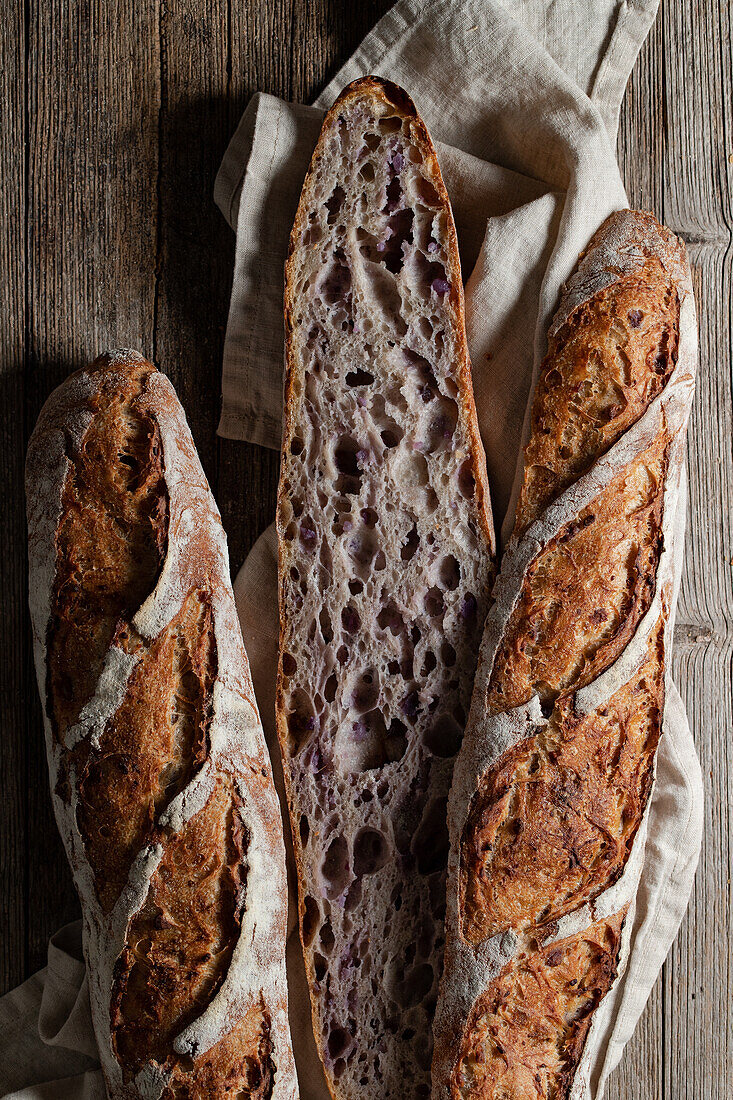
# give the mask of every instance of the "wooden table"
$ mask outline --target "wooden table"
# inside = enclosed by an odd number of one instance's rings
[[[0,692],[0,796],[4,821],[0,841],[0,993],[44,965],[48,936],[79,909],[50,809],[26,607],[25,527],[22,481],[25,444],[45,396],[70,372],[109,346],[135,346],[170,373],[186,409],[203,463],[221,508],[235,567],[272,517],[278,460],[270,451],[217,439],[220,364],[232,268],[233,236],[212,202],[213,181],[224,149],[250,95],[259,88],[291,99],[310,100],[388,6],[391,0],[344,4],[339,0],[29,0],[5,6],[1,35],[2,163],[0,269],[3,345],[0,391],[3,489]],[[731,454],[731,185],[733,177],[733,114],[731,110],[731,10],[724,1],[666,0],[634,71],[623,110],[618,151],[631,203],[651,209],[689,244],[700,316],[701,373],[689,446],[691,516],[674,666],[692,720],[706,783],[705,844],[688,915],[608,1095],[630,1100],[731,1100],[733,1045],[730,861],[732,586],[733,458]]]

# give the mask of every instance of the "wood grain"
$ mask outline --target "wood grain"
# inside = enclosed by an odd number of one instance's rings
[[[23,409],[26,316],[25,301],[25,147],[26,127],[24,97],[25,33],[22,7],[18,6],[0,22],[0,101],[3,105],[0,132],[4,175],[0,191],[0,222],[5,230],[0,237],[0,295],[3,336],[0,364],[0,480],[3,503],[3,521],[0,525],[0,552],[3,564],[3,581],[0,587],[0,630],[5,641],[0,662],[0,800],[4,814],[0,831],[0,990],[11,988],[26,976],[25,946],[28,918],[26,899],[27,846],[28,842],[26,804],[27,732],[33,728],[27,721],[26,698],[33,698],[26,676],[28,667],[23,642],[26,619],[25,521],[23,490],[23,460],[25,440]]]
[[[635,70],[626,97],[619,144],[620,161],[631,203],[651,209],[686,241],[692,267],[700,327],[700,372],[688,443],[690,491],[689,518],[673,668],[687,708],[702,765],[706,801],[704,843],[691,903],[648,1007],[611,1086],[621,1096],[669,1096],[683,1100],[724,1100],[733,1094],[733,1017],[730,1012],[733,959],[730,932],[730,817],[731,805],[730,732],[733,727],[731,660],[733,656],[731,570],[732,459],[730,445],[731,411],[731,180],[733,156],[733,117],[729,92],[731,79],[730,9],[729,5],[665,3]]]
[[[722,2],[719,7],[670,4],[662,10],[666,53],[667,135],[662,162],[665,219],[688,243],[700,320],[700,376],[688,452],[690,479],[690,514],[680,612],[685,642],[677,648],[673,665],[693,726],[705,783],[705,840],[691,905],[664,972],[666,1087],[676,1086],[679,1100],[703,1095],[713,1100],[724,1100],[733,1094],[733,1017],[730,1012],[733,947],[731,938],[730,837],[733,787],[729,749],[733,718],[733,685],[731,681],[733,590],[732,577],[733,457],[731,453],[731,311],[731,248],[733,161],[733,108],[731,104],[731,6]],[[696,57],[691,44],[701,44],[703,57]]]
[[[232,266],[233,238],[212,202],[213,180],[226,144],[251,93],[259,89],[293,99],[310,100],[351,52],[391,0],[345,5],[339,0],[96,0],[24,0],[0,24],[3,118],[0,265],[5,336],[0,364],[0,459],[6,503],[0,536],[3,558],[0,622],[6,642],[0,660],[0,794],[5,814],[0,839],[0,991],[9,988],[43,964],[49,933],[79,911],[51,815],[25,604],[25,550],[22,468],[26,439],[45,396],[69,371],[110,345],[136,345],[171,375],[184,402],[207,474],[220,502],[235,571],[273,515],[279,459],[273,452],[216,438],[220,367]],[[731,255],[733,140],[730,7],[722,0],[665,0],[632,76],[621,116],[619,157],[631,203],[652,210],[689,242],[701,324],[701,373],[689,445],[690,519],[674,668],[691,716],[706,781],[705,846],[690,909],[646,1011],[608,1090],[609,1100],[727,1100],[733,1093],[733,1046],[730,849],[733,610],[733,457],[731,453]]]

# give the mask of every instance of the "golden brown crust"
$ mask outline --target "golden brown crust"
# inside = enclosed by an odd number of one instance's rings
[[[520,597],[508,622],[490,674],[485,703],[489,715],[511,710],[538,695],[562,741],[573,728],[565,695],[593,681],[621,655],[651,604],[662,546],[661,525],[669,440],[665,429],[544,547],[526,569]],[[552,337],[532,405],[532,433],[526,447],[524,479],[517,512],[518,535],[566,488],[591,466],[646,409],[668,379],[678,354],[679,299],[670,270],[651,256],[639,271],[623,276],[576,309]],[[517,747],[494,764],[473,801],[461,843],[462,933],[474,944],[506,927],[525,928],[555,912],[564,912],[563,868],[578,861],[576,829],[561,829],[563,850],[545,876],[534,876],[541,864],[524,862],[522,843],[513,843],[509,866],[493,860],[497,842],[507,857],[509,837],[491,824],[520,794],[508,776],[512,760],[521,774],[527,756],[533,758],[544,734],[530,738],[523,754]],[[582,759],[619,742],[618,731],[605,722],[585,723],[572,751]],[[537,808],[530,799],[522,812],[510,813],[513,838],[551,829],[552,807],[542,803],[539,820],[530,821]],[[569,812],[579,822],[591,796],[588,771],[580,772],[565,795]],[[625,795],[634,808],[633,837],[645,808],[649,773],[636,772]],[[606,888],[622,865],[611,858],[574,901],[579,902]],[[657,714],[663,705],[664,659],[654,669],[655,695],[644,700]],[[623,798],[623,775],[611,775],[611,786]],[[495,781],[501,773],[506,792],[499,798]],[[497,889],[507,900],[497,904]]]
[[[68,456],[72,464],[64,485],[57,535],[57,562],[48,639],[50,705],[56,738],[63,740],[66,729],[75,722],[84,703],[91,697],[105,656],[120,619],[131,616],[155,585],[167,543],[167,494],[164,481],[159,428],[145,406],[144,388],[154,368],[141,360],[109,372],[101,359],[90,372],[99,384],[87,404],[92,417],[78,452]]]
[[[694,309],[684,246],[649,215],[621,210],[602,225],[563,293],[535,391],[514,533],[497,586],[484,640],[484,660],[451,796],[451,873],[446,978],[441,994],[434,1078],[437,1095],[476,1100],[560,1100],[579,1087],[595,1053],[593,1044],[584,1052],[592,1018],[627,956],[630,931],[624,924],[642,869],[644,832],[665,705],[666,655],[678,562],[671,548],[695,364]],[[561,936],[569,954],[553,976],[547,973],[547,942]],[[603,948],[595,961],[581,960],[589,933]],[[591,997],[576,1006],[569,1003],[589,975]],[[599,1037],[609,1025],[611,1006],[598,1012]]]
[[[475,806],[468,819],[462,850],[463,895],[465,902],[463,934],[474,944],[509,928],[523,929],[559,919],[607,887],[622,871],[642,817],[653,779],[653,762],[661,731],[663,700],[664,622],[660,619],[648,642],[646,659],[632,679],[617,690],[603,708],[586,716],[575,715],[573,695],[562,696],[555,705],[547,728],[502,755],[482,780]]]
[[[537,694],[546,705],[561,692],[590,682],[622,652],[650,604],[655,590],[656,569],[662,547],[661,520],[666,467],[666,440],[658,439],[626,468],[546,546],[526,570],[521,596],[505,631],[504,639],[495,659],[487,697],[487,709],[494,714],[518,706]]]
[[[221,524],[176,395],[166,379],[134,352],[105,356],[72,377],[49,398],[30,443],[28,461],[30,596],[40,689],[47,706],[46,732],[54,805],[84,907],[86,953],[95,1028],[110,1097],[130,1100],[168,1082],[171,1096],[219,1097],[223,1086],[248,1097],[273,1095],[291,1100],[297,1090],[288,1032],[284,964],[286,921],[284,854],[275,793],[236,615]],[[257,872],[250,875],[247,848],[256,856]]]
[[[131,863],[144,844],[151,841],[159,814],[190,781],[207,756],[206,732],[211,715],[211,694],[216,673],[216,657],[211,610],[204,592],[192,591],[169,626],[146,648],[127,623],[118,627],[114,643],[140,656],[129,680],[126,696],[100,737],[99,748],[91,751],[87,741],[79,745],[71,754],[80,779],[77,818],[102,905],[109,912],[128,878]]]
[[[227,1035],[206,1053],[194,1059],[195,1073],[192,1080],[191,1067],[180,1064],[173,1067],[171,1079],[162,1094],[161,1100],[219,1100],[222,1096],[222,1082],[225,1082],[225,1095],[235,1097],[239,1100],[269,1100],[273,1093],[275,1068],[272,1058],[272,1044],[269,1015],[260,1003],[252,1007],[242,1021]]]
[[[585,473],[641,415],[666,384],[676,362],[679,338],[679,296],[671,270],[652,254],[639,270],[629,271],[581,305],[549,339],[548,353],[543,363],[532,404],[531,435],[525,451],[525,473],[515,520],[515,532],[520,535],[566,487]]]
[[[574,1072],[581,1055],[593,1013],[616,976],[621,927],[626,915],[624,910],[609,919],[595,923],[579,935],[537,949],[537,945],[513,959],[480,997],[469,1021],[451,1083],[451,1097],[458,1100],[566,1100]]]
[[[202,1011],[212,998],[227,971],[239,929],[246,882],[245,856],[246,846],[239,805],[231,783],[219,782],[204,808],[194,815],[178,835],[166,838],[164,855],[152,878],[145,903],[129,925],[124,952],[118,959],[111,1011],[113,1045],[129,1079],[152,1058],[162,1064],[179,1061],[171,1052],[173,1038]]]

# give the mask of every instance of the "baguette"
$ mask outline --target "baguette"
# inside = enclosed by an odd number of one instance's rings
[[[232,595],[225,537],[180,404],[168,379],[133,351],[107,355],[69,378],[46,402],[30,442],[26,470],[29,541],[29,588],[36,668],[44,719],[53,806],[82,904],[84,945],[93,1019],[107,1090],[111,1099],[239,1096],[292,1098],[297,1094],[288,1026],[285,973],[286,893],[283,840],[278,805]]]
[[[685,435],[697,364],[694,303],[684,246],[650,215],[625,211],[612,215],[597,232],[563,294],[535,391],[514,535],[505,554],[483,640],[469,720],[449,802],[450,851],[445,969],[435,1024],[433,1096],[480,1100],[562,1100],[589,1096],[593,1057],[628,950],[663,716],[681,548],[675,521],[683,478]]]
[[[278,499],[280,646],[276,710],[299,877],[299,917],[317,1044],[333,1097],[417,1097],[429,1094],[431,1027],[442,956],[447,838],[445,809],[454,759],[463,733],[493,569],[493,542],[485,469],[470,382],[459,258],[451,211],[429,135],[404,91],[384,81],[366,77],[349,86],[329,111],[302,191],[286,266],[286,384],[282,471]]]

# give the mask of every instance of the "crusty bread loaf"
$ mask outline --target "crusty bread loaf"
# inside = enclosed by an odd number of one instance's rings
[[[297,1094],[288,1027],[285,975],[286,895],[283,842],[278,805],[233,600],[225,536],[180,405],[168,380],[133,351],[106,356],[69,378],[46,402],[30,443],[26,467],[30,570],[29,585],[37,674],[44,711],[53,804],[82,903],[85,947],[94,1024],[109,1097],[213,1098],[226,1095],[291,1098]]]
[[[306,179],[292,234],[286,270],[287,365],[283,457],[278,509],[281,626],[277,716],[300,881],[300,924],[318,1045],[330,1089],[338,1098],[428,1096],[432,1021],[442,955],[447,846],[446,799],[467,713],[492,571],[493,547],[484,459],[476,422],[465,337],[460,269],[452,216],[430,138],[404,91],[368,77],[349,86],[328,114]]]
[[[486,625],[467,731],[456,768],[449,806],[450,849],[445,968],[435,1025],[434,1096],[479,1100],[563,1100],[590,1096],[589,1071],[609,1007],[607,994],[622,972],[628,945],[663,716],[680,547],[674,524],[683,474],[684,440],[697,363],[694,306],[684,246],[649,215],[624,210],[601,226],[564,292],[534,396],[514,537],[506,552]]]

